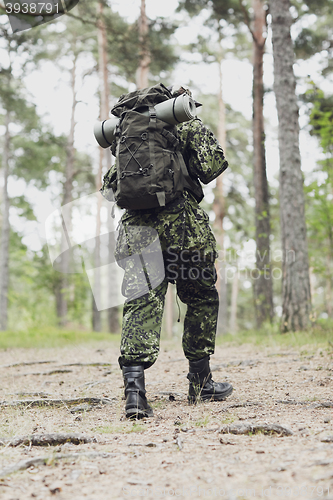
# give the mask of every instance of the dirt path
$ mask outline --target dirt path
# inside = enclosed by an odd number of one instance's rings
[[[191,407],[187,405],[187,364],[180,349],[164,344],[158,361],[146,374],[148,398],[154,408],[154,418],[129,423],[123,416],[122,379],[117,363],[118,349],[107,345],[94,347],[80,346],[65,349],[9,350],[0,352],[0,391],[0,437],[4,438],[0,452],[0,499],[7,500],[35,498],[44,500],[49,498],[103,500],[127,498],[136,499],[177,498],[221,498],[229,500],[259,498],[333,499],[333,352],[308,346],[296,351],[250,347],[218,347],[211,363],[215,381],[231,381],[235,392],[224,402],[207,403]],[[26,440],[12,447],[8,439],[42,435],[50,433],[74,433],[93,438],[91,442],[76,445],[71,443],[36,446]],[[278,424],[293,434],[267,433],[261,424]],[[17,464],[24,470],[10,474]],[[25,404],[16,403],[25,400]]]

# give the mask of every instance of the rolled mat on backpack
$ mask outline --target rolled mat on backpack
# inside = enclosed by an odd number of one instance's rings
[[[183,94],[176,97],[159,103],[155,105],[156,117],[161,120],[171,125],[176,125],[194,119],[196,116],[196,108],[194,100],[188,94]],[[102,122],[97,122],[94,127],[94,134],[98,143],[102,148],[106,148],[110,147],[114,139],[115,128],[119,122],[119,118],[115,116],[111,116],[111,118]],[[141,113],[148,116],[149,112],[147,109]]]

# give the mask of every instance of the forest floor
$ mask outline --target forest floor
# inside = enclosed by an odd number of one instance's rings
[[[106,500],[110,499],[203,498],[221,498],[229,500],[259,498],[333,499],[333,351],[331,346],[306,345],[301,347],[259,347],[247,344],[240,346],[218,346],[211,362],[215,381],[230,381],[234,387],[234,393],[224,402],[202,403],[192,407],[187,404],[187,363],[178,344],[163,342],[159,359],[146,373],[147,396],[154,409],[154,418],[131,422],[124,418],[123,382],[117,361],[118,349],[115,344],[104,342],[100,344],[38,349],[8,349],[0,351],[0,445],[0,499],[7,500],[35,498]],[[73,444],[77,434],[81,434],[81,444]],[[37,446],[42,439],[50,442],[49,446]]]

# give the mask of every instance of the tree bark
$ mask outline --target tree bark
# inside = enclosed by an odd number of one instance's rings
[[[8,109],[5,118],[5,130],[3,156],[2,159],[4,184],[3,189],[3,205],[2,228],[0,254],[0,275],[1,279],[0,286],[0,330],[4,332],[7,328],[8,318],[8,299],[9,277],[9,247],[10,231],[9,214],[10,202],[8,194],[9,161],[10,135],[9,131],[10,115]]]
[[[305,329],[310,325],[311,300],[307,243],[304,204],[303,180],[299,147],[299,135],[298,108],[295,90],[296,84],[293,70],[294,54],[290,30],[291,23],[290,0],[270,0],[270,11],[272,18],[273,51],[274,61],[274,88],[277,106],[279,125],[280,181],[280,202],[281,224],[283,256],[282,269],[283,273],[282,282],[282,320],[281,327],[282,331],[295,331]]]
[[[261,0],[253,0],[252,5],[254,13],[253,26],[251,31],[253,40],[253,138],[254,158],[253,173],[254,181],[255,203],[256,249],[256,263],[257,275],[254,283],[256,322],[259,329],[265,321],[272,321],[273,317],[273,296],[270,259],[270,233],[269,194],[266,170],[265,143],[264,118],[263,112],[264,96],[263,73],[263,64],[264,50],[266,38],[264,36],[266,29],[266,11]]]
[[[147,20],[145,0],[141,0],[141,10],[139,20],[138,19],[139,37],[140,53],[139,64],[136,75],[136,85],[138,89],[146,88],[149,84],[149,70],[151,59],[148,36],[149,32],[148,19]]]

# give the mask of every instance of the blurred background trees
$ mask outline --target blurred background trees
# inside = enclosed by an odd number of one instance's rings
[[[220,297],[219,333],[236,333],[240,330],[267,328],[273,323],[283,330],[299,330],[317,322],[329,322],[333,314],[333,150],[332,37],[332,14],[329,0],[303,2],[284,0],[267,3],[262,0],[175,0],[165,15],[161,8],[145,0],[127,0],[127,8],[114,0],[80,0],[68,15],[29,30],[13,34],[0,2],[0,126],[1,164],[0,329],[24,329],[43,325],[80,328],[117,333],[120,327],[121,306],[98,311],[96,303],[99,293],[111,296],[116,292],[102,280],[102,247],[97,237],[91,258],[95,294],[85,272],[72,272],[66,251],[56,270],[52,267],[43,229],[46,214],[97,191],[112,160],[108,150],[104,151],[95,144],[92,134],[93,122],[98,119],[107,119],[109,110],[122,93],[160,82],[169,85],[179,81],[190,86],[196,99],[204,103],[198,115],[212,129],[223,146],[230,166],[225,174],[205,188],[206,197],[202,203],[209,214],[219,245],[218,273]],[[117,219],[111,218],[111,206],[101,204],[85,207],[95,223],[96,235],[109,231],[109,248],[112,253]],[[165,328],[169,335],[179,335],[181,331],[174,308],[175,299],[172,291],[168,295]],[[76,232],[76,214],[68,207],[69,232]],[[58,229],[62,245],[66,248],[66,235]],[[280,86],[288,79],[289,87]],[[296,260],[289,260],[292,252]]]

